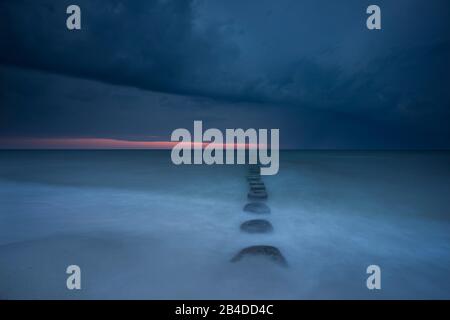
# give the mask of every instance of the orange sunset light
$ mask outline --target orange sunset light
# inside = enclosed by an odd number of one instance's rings
[[[114,139],[102,138],[10,138],[8,139],[0,139],[0,148],[7,149],[11,148],[12,149],[171,149],[177,144],[195,147],[201,146],[203,148],[209,145],[214,146],[218,146],[214,143],[202,142],[186,142],[162,141],[138,141]],[[223,143],[223,148],[242,148],[257,147],[257,144],[229,144]]]

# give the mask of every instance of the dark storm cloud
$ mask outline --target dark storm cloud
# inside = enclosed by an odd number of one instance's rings
[[[130,85],[153,90],[179,93],[186,92],[192,77],[202,82],[202,75],[198,75],[199,70],[205,73],[219,73],[218,57],[222,55],[223,61],[234,59],[235,48],[225,43],[219,26],[212,26],[199,30],[195,30],[194,1],[173,1],[151,0],[133,1],[113,0],[105,1],[81,0],[76,2],[82,9],[82,31],[69,32],[65,27],[66,7],[73,1],[25,1],[15,0],[1,2],[0,36],[1,44],[0,61],[5,64],[10,64],[100,80],[112,83]]]
[[[196,115],[209,120],[217,127],[230,126],[278,127],[289,134],[289,145],[335,147],[450,147],[450,129],[448,125],[450,102],[448,87],[450,80],[450,33],[447,25],[450,18],[450,4],[447,0],[423,1],[419,0],[377,1],[382,9],[382,31],[368,31],[365,26],[367,1],[350,0],[344,4],[337,1],[316,0],[244,1],[195,0],[190,1],[150,0],[135,1],[115,0],[42,1],[0,0],[0,64],[19,68],[0,68],[1,133],[6,135],[83,136],[94,135],[131,137],[166,133],[180,126],[188,126]],[[74,2],[82,7],[82,31],[70,32],[65,27],[66,7]],[[94,80],[187,97],[174,99],[148,94],[144,100],[134,91],[99,85],[82,79]],[[62,77],[25,75],[19,70],[28,68],[61,75]],[[70,79],[81,77],[82,82]]]
[[[193,1],[147,0],[137,1],[111,0],[107,1],[81,0],[76,2],[82,9],[82,31],[70,32],[65,27],[65,9],[72,1],[45,0],[41,1],[7,0],[1,2],[0,37],[1,42],[0,62],[104,81],[171,93],[193,94],[243,101],[307,104],[312,103],[329,107],[352,94],[345,85],[354,78],[363,76],[366,68],[375,69],[381,59],[394,58],[408,50],[414,56],[418,47],[432,45],[448,50],[449,33],[442,26],[448,16],[446,2],[439,0],[426,5],[423,1],[378,1],[383,10],[383,31],[370,33],[365,27],[365,4],[352,0],[344,6],[333,1],[261,1],[256,4],[251,1]],[[434,65],[435,53],[431,49],[422,56],[420,63],[431,69],[447,67]],[[410,85],[409,77],[391,89],[399,92]],[[423,68],[412,68],[409,72],[412,78],[422,77]],[[380,88],[368,86],[361,88],[371,96]],[[390,64],[393,78],[404,71]]]

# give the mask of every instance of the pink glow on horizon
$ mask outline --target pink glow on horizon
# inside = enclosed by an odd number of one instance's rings
[[[202,142],[204,143],[194,142],[158,141],[135,141],[114,139],[102,138],[13,138],[5,139],[0,139],[0,148],[5,149],[172,149],[175,145],[180,144],[181,146],[190,145],[192,148],[200,146],[203,148],[209,145],[214,147],[221,144]],[[224,143],[223,148],[232,148],[234,147],[239,149],[244,148],[257,147],[257,144],[228,144]]]

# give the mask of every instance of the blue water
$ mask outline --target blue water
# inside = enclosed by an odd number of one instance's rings
[[[275,232],[268,234],[246,234],[239,230],[240,223],[255,217],[241,209],[247,202],[246,166],[231,165],[215,166],[173,166],[168,151],[0,151],[0,298],[12,299],[47,298],[70,299],[74,298],[209,299],[304,299],[335,299],[450,298],[450,152],[334,152],[288,151],[281,153],[280,170],[277,175],[263,177],[269,193],[268,205],[273,212],[266,217],[272,224]],[[264,259],[248,259],[233,264],[229,260],[241,249],[254,243],[277,246],[288,260],[288,267],[284,268]],[[66,266],[78,264],[82,271],[82,291],[69,291],[66,287]],[[366,267],[372,264],[381,266],[381,290],[371,291],[366,288]]]

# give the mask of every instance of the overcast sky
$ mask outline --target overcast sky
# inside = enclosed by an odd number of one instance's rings
[[[221,128],[232,127],[280,128],[282,147],[294,148],[450,148],[450,142],[450,61],[450,2],[446,0],[347,1],[317,0],[202,0],[196,1],[108,0],[0,0],[0,135],[3,141],[21,138],[100,138],[143,140],[168,140],[172,131],[179,127],[192,128],[192,120],[204,120],[207,125]],[[69,31],[66,27],[66,6],[77,3],[82,9],[82,31]],[[382,30],[371,31],[366,28],[366,7],[371,4],[380,5],[382,14]]]

